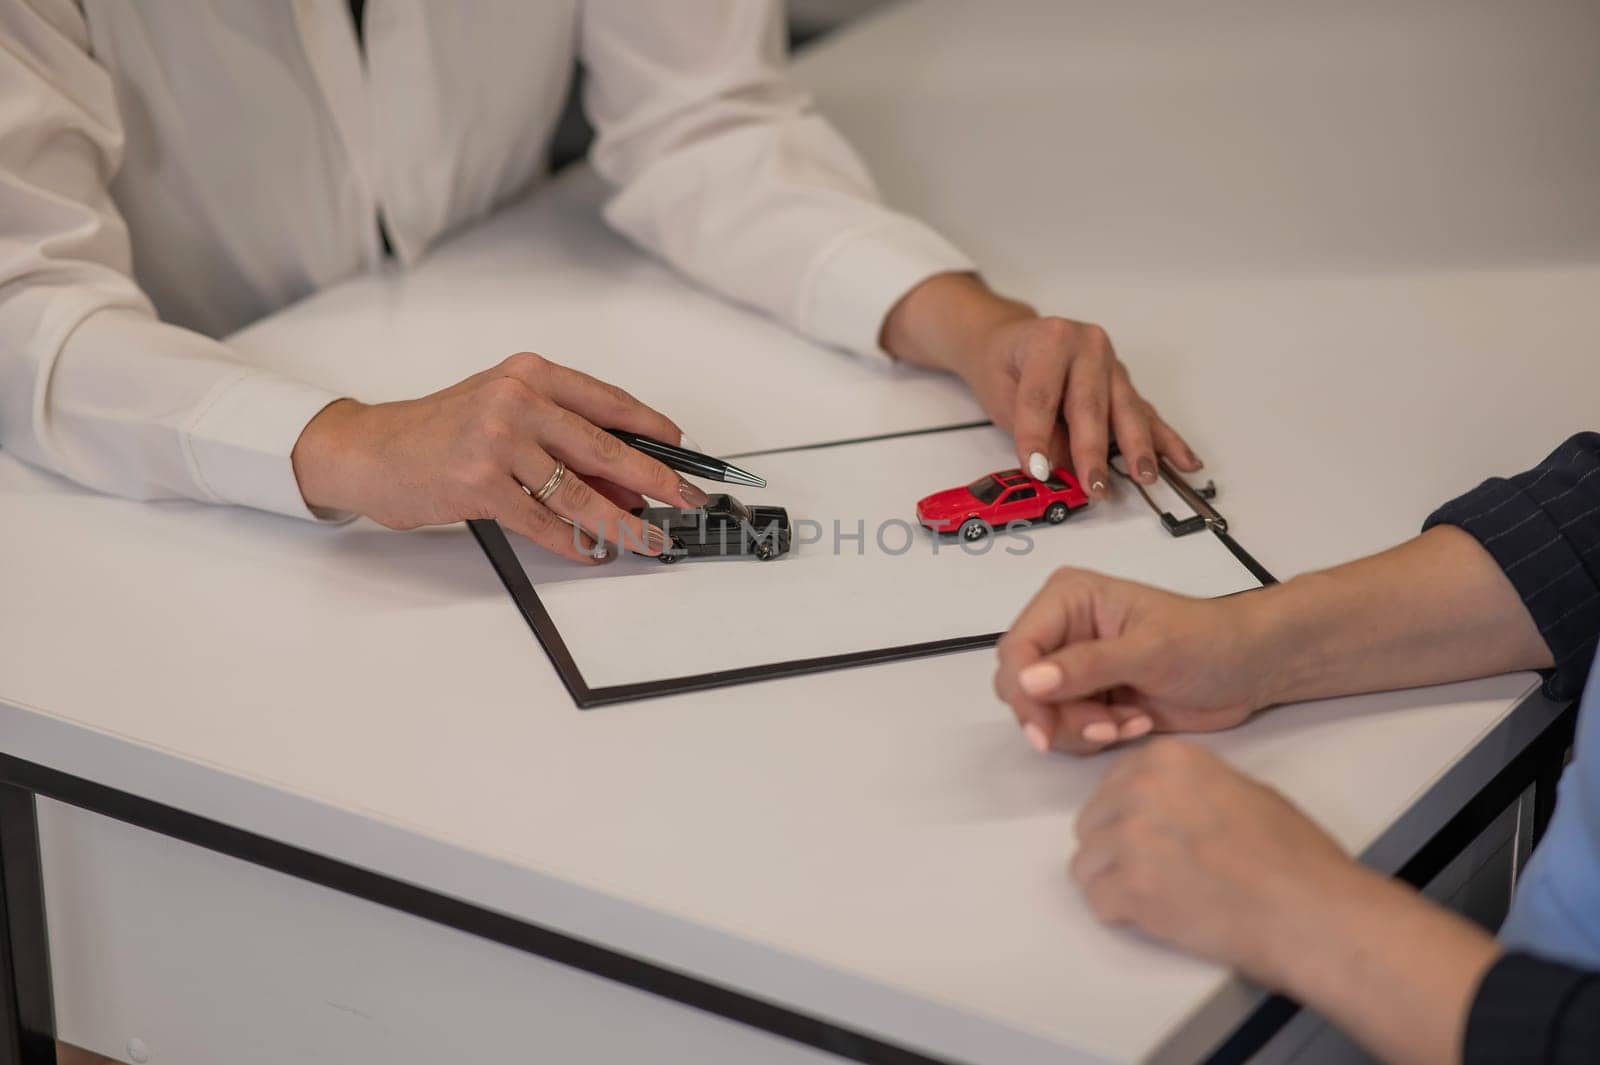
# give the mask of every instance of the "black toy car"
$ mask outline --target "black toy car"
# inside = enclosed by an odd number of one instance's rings
[[[748,506],[728,494],[713,494],[703,508],[650,507],[635,509],[632,513],[667,533],[668,545],[657,558],[665,564],[686,556],[730,556],[751,555],[765,562],[788,552],[791,542],[791,528],[787,510],[781,507]]]

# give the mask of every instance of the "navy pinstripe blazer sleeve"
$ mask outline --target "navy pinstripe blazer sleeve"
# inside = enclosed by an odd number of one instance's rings
[[[1524,602],[1551,651],[1556,665],[1546,676],[1546,690],[1553,698],[1572,699],[1581,693],[1600,638],[1600,433],[1589,432],[1570,437],[1535,468],[1508,478],[1494,478],[1436,510],[1426,521],[1424,529],[1443,523],[1458,526],[1480,541],[1504,570]]]
[[[1469,1012],[1463,1042],[1463,1065],[1592,1065],[1600,1056],[1600,974],[1520,953],[1509,953],[1498,960],[1484,976]]]

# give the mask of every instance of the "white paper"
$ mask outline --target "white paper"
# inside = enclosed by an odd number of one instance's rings
[[[1052,571],[1064,565],[1090,569],[1197,596],[1220,596],[1260,585],[1216,537],[1204,533],[1173,539],[1133,488],[1118,478],[1117,499],[1080,509],[1059,527],[1042,523],[967,546],[953,537],[938,538],[916,524],[915,504],[923,496],[1017,464],[1007,435],[986,427],[742,458],[740,464],[769,479],[768,489],[733,489],[744,502],[787,506],[797,543],[781,560],[685,559],[671,565],[633,556],[583,571],[510,535],[518,555],[589,687],[602,687],[1003,631]]]

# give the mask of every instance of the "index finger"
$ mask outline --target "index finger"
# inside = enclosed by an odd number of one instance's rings
[[[1053,676],[1037,676],[1041,668],[1051,673],[1050,659],[1060,649],[1072,642],[1074,625],[1090,602],[1093,592],[1078,572],[1064,569],[1056,572],[1020,613],[997,646],[998,664],[995,689],[1011,707],[1035,746],[1045,749],[1055,746],[1064,718],[1052,701],[1039,698],[1040,692],[1055,689],[1060,680]],[[1102,722],[1116,731],[1111,710],[1103,708],[1078,709],[1068,722],[1072,729],[1066,741],[1076,749],[1084,727]]]
[[[538,356],[508,362],[510,371],[558,405],[581,416],[596,426],[626,430],[669,444],[682,446],[684,439],[682,431],[671,419],[640,401],[622,388],[577,370]]]
[[[1037,480],[1045,480],[1060,456],[1051,454],[1051,442],[1057,431],[1067,363],[1067,350],[1058,340],[1058,332],[1053,331],[1038,334],[1029,340],[1020,362],[1012,430],[1021,467]]]
[[[1042,588],[1032,597],[1013,621],[998,644],[1002,662],[1020,669],[1059,648],[1066,637],[1069,617],[1069,605],[1073,603],[1072,570],[1058,570],[1049,577]]]
[[[537,438],[544,448],[580,473],[600,476],[613,483],[651,498],[692,508],[706,505],[706,494],[664,464],[634,448],[573,412],[553,404],[546,404]]]

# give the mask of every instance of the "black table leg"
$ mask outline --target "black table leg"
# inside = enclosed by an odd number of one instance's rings
[[[35,798],[34,793],[11,784],[0,784],[0,1065],[56,1065],[52,992]]]

